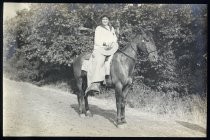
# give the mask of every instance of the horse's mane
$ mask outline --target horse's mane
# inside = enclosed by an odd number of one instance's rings
[[[120,50],[117,52],[121,51],[119,52],[124,51],[125,51],[125,49],[131,45],[132,40],[133,40],[139,36],[140,35],[144,34],[145,33],[147,37],[149,37],[151,40],[153,37],[152,33],[148,30],[143,29],[145,28],[140,27],[140,29],[135,31],[135,36],[134,34],[131,38],[131,41],[124,46],[123,48],[117,50]]]

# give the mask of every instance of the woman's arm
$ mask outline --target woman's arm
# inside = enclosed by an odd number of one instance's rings
[[[114,28],[112,26],[113,37],[113,41],[116,42],[117,42],[117,38],[116,33]]]
[[[95,35],[94,42],[96,46],[102,46],[104,42],[103,41],[103,34],[102,36],[103,33],[101,31],[99,26],[98,26],[95,31]]]

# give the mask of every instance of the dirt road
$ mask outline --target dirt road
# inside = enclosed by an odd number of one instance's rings
[[[126,107],[126,115],[128,124],[125,128],[121,129],[115,126],[116,113],[115,102],[103,99],[97,99],[91,96],[89,99],[90,108],[94,116],[89,118],[90,117],[79,118],[78,112],[77,99],[75,95],[69,93],[51,89],[44,87],[38,87],[28,83],[17,82],[4,79],[3,84],[3,135],[6,136],[127,136],[134,137],[132,136],[149,137],[187,137],[206,137],[205,129],[199,126],[181,121],[167,120],[159,118],[156,118],[147,114],[142,113],[136,109]]]

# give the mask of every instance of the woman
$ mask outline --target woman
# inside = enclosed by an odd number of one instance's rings
[[[117,36],[116,36],[114,28],[110,25],[109,21],[109,17],[107,15],[103,15],[101,18],[101,25],[97,26],[96,31],[95,29],[94,45],[94,49],[90,59],[89,69],[88,67],[87,75],[88,87],[85,93],[87,94],[90,91],[95,91],[99,92],[100,90],[99,91],[100,82],[105,80],[105,75],[109,75],[110,73],[110,69],[105,70],[105,60],[107,56],[110,56],[108,61],[110,62],[113,56],[113,55],[117,50],[118,49]]]

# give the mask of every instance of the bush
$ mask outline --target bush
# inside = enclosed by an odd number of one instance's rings
[[[203,56],[206,52],[205,35],[206,21],[206,6],[204,5],[157,5],[143,4],[139,7],[135,5],[130,7],[125,4],[32,4],[30,11],[24,10],[18,11],[17,16],[4,23],[4,37],[5,55],[8,56],[7,59],[13,59],[22,65],[23,61],[29,61],[25,63],[33,63],[34,68],[21,67],[29,70],[23,70],[19,78],[24,80],[30,74],[31,81],[36,79],[43,80],[45,74],[56,69],[61,70],[60,66],[64,68],[66,66],[70,67],[75,57],[82,53],[92,51],[93,45],[94,29],[99,23],[100,15],[105,11],[110,14],[113,19],[119,19],[120,23],[120,35],[119,37],[120,49],[127,45],[131,37],[134,33],[129,31],[138,31],[138,28],[142,27],[146,30],[151,32],[156,43],[157,49],[159,52],[159,61],[156,65],[152,64],[148,61],[142,62],[146,55],[139,56],[136,68],[135,75],[143,76],[146,84],[161,91],[181,91],[187,88],[191,93],[195,93],[194,84],[197,80],[196,77],[205,78],[200,75],[194,77],[195,73],[202,72],[205,76],[205,70],[206,62]],[[11,51],[14,54],[18,53],[24,57],[12,57]],[[82,26],[88,27],[90,30],[80,30]],[[203,41],[196,40],[199,36]],[[198,45],[201,52],[198,55]],[[115,21],[112,20],[112,23],[115,27]],[[19,66],[15,65],[17,70]],[[29,73],[30,70],[35,71]]]

